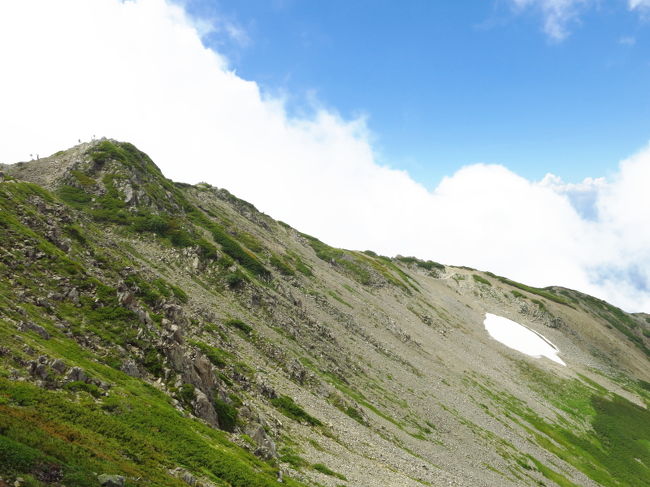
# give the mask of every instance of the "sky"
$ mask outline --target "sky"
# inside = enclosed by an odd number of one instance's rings
[[[401,254],[487,270],[536,286],[561,285],[590,293],[632,311],[650,311],[650,146],[649,73],[650,0],[490,0],[459,2],[389,1],[228,0],[2,0],[0,6],[0,162],[9,163],[49,154],[95,136],[130,141],[149,154],[169,178],[190,183],[205,181],[230,190],[268,214],[333,245],[391,255]]]
[[[302,0],[194,0],[186,3],[193,16],[223,18],[241,34],[223,38],[223,29],[205,37],[207,44],[225,53],[240,76],[257,81],[269,93],[285,93],[300,109],[312,94],[347,118],[365,114],[368,126],[378,136],[374,145],[379,162],[406,170],[430,190],[444,177],[463,165],[478,162],[503,164],[527,178],[541,179],[548,171],[574,182],[589,176],[610,174],[621,157],[643,147],[648,142],[650,119],[649,29],[640,6],[630,11],[632,4],[623,0],[601,1],[493,1],[487,0],[445,1],[333,0],[325,2]]]

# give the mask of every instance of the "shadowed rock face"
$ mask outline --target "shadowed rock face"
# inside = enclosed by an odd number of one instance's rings
[[[101,139],[39,160],[0,168],[0,324],[0,483],[27,476],[39,485],[231,485],[239,487],[285,485],[422,486],[644,485],[650,477],[648,401],[650,386],[648,314],[631,315],[595,298],[563,288],[536,289],[492,274],[405,257],[337,249],[258,212],[254,206],[205,183],[194,186],[169,182],[147,156],[130,144]],[[512,320],[542,336],[559,348],[566,367],[509,349],[491,338],[483,324],[486,313]]]

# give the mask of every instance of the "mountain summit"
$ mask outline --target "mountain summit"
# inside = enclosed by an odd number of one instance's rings
[[[268,216],[224,190],[205,183],[190,185],[168,181],[148,156],[130,144],[102,138],[36,161],[0,166],[0,485],[49,486],[397,486],[650,486],[650,315],[627,313],[591,296],[563,288],[534,288],[491,273],[407,257],[337,249]]]

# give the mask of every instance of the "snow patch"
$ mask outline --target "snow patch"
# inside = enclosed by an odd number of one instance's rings
[[[510,348],[514,349],[527,355],[537,358],[545,357],[561,365],[566,366],[565,362],[558,357],[559,349],[552,343],[542,335],[518,323],[507,318],[487,313],[483,324],[491,337]]]

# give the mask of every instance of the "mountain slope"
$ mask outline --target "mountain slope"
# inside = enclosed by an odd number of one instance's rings
[[[535,289],[492,274],[405,257],[389,258],[371,253],[335,249],[261,213],[224,190],[203,184],[193,186],[169,182],[147,156],[130,144],[101,139],[43,159],[0,168],[0,302],[0,476],[9,481],[21,476],[28,485],[100,485],[98,474],[121,474],[128,485],[281,485],[373,486],[462,485],[650,486],[650,369],[648,365],[650,327],[647,315],[631,315],[595,298],[561,288]],[[558,347],[567,367],[512,351],[489,337],[482,324],[486,312],[510,318],[544,335]]]

